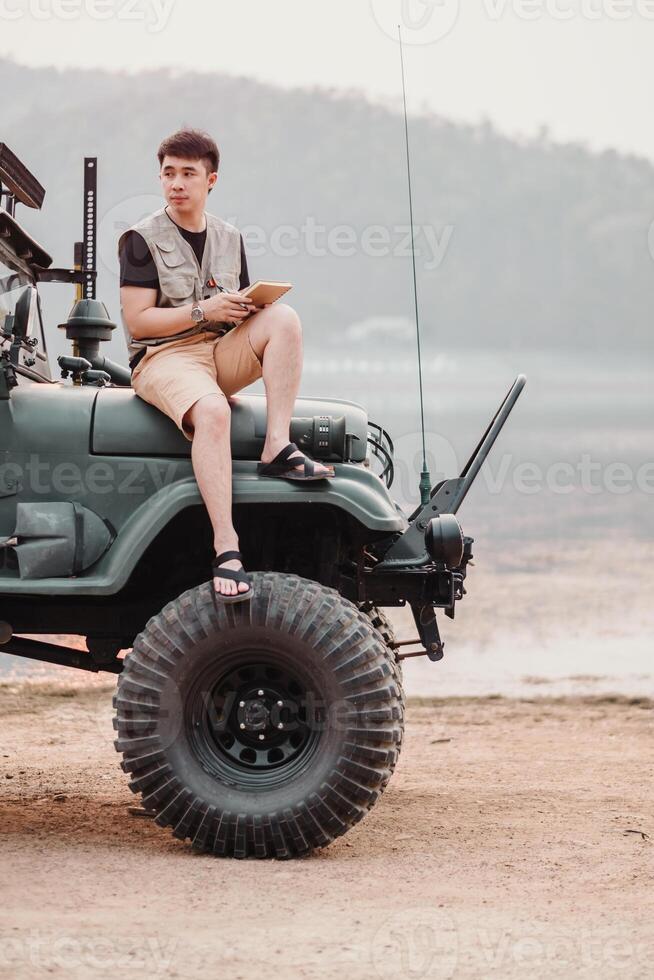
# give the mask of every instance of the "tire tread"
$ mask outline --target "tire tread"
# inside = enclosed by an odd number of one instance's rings
[[[379,609],[360,609],[333,590],[301,577],[270,572],[253,572],[255,594],[250,602],[225,606],[215,601],[211,581],[181,595],[148,621],[125,660],[115,699],[116,749],[123,754],[122,767],[129,777],[131,790],[142,795],[144,806],[155,811],[155,823],[169,827],[175,837],[190,840],[194,850],[223,856],[285,859],[302,855],[329,844],[363,818],[379,798],[391,776],[399,755],[404,730],[404,699],[400,666],[396,660],[391,626]],[[217,631],[246,624],[269,627],[308,639],[336,675],[345,701],[356,708],[356,723],[347,727],[341,752],[331,777],[310,793],[281,810],[260,815],[231,812],[206,803],[184,785],[183,773],[174,773],[156,731],[161,692],[194,645]]]

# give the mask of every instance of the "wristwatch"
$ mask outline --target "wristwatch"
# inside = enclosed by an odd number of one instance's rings
[[[191,318],[195,324],[200,324],[209,322],[202,308],[199,304],[195,304],[191,310]]]

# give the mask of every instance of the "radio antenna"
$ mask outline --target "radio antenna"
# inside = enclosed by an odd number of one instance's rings
[[[411,250],[417,347],[422,445],[422,468],[419,485],[421,505],[425,506],[429,501],[431,488],[431,477],[427,466],[425,440],[424,411],[419,316],[415,255],[410,156],[405,79],[402,39],[400,25],[398,25],[398,33],[400,53],[404,115],[408,190],[411,238]]]

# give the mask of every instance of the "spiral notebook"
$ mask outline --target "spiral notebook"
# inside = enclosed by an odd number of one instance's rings
[[[240,295],[246,297],[258,306],[262,306],[266,304],[273,303],[280,298],[292,288],[292,284],[287,282],[280,282],[258,280],[246,288],[240,291]]]

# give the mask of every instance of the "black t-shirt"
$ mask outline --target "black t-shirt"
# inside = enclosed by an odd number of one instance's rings
[[[120,286],[128,285],[159,290],[159,280],[156,265],[144,238],[137,231],[131,231],[126,237],[120,257]],[[201,232],[193,232],[183,228],[171,220],[185,239],[191,246],[201,266],[207,233],[206,228]],[[241,267],[239,289],[243,289],[250,285],[247,263],[242,235],[240,239],[241,257]]]

